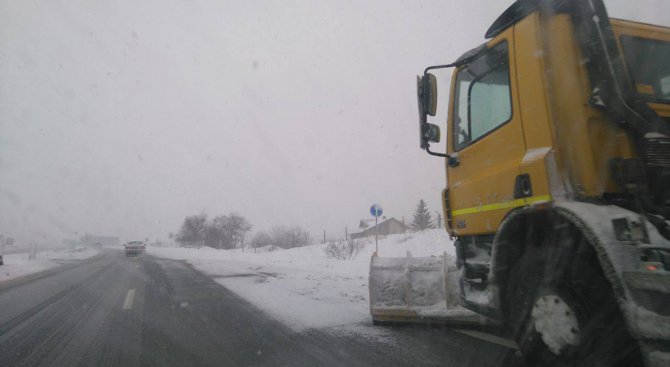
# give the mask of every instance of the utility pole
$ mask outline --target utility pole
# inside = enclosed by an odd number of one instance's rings
[[[321,243],[325,244],[326,242],[326,231],[324,228],[323,233],[323,242]]]
[[[375,252],[378,253],[378,216],[375,216],[375,227],[376,231],[375,240]]]
[[[31,242],[29,245],[29,260],[31,261],[36,259],[37,246],[35,242]]]
[[[378,222],[378,217],[382,215],[383,213],[382,207],[377,204],[373,204],[370,210],[371,215],[375,217],[375,255],[378,256],[378,237],[379,233]]]

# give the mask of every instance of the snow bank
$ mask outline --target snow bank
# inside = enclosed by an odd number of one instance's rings
[[[327,258],[324,252],[325,245],[315,245],[287,250],[264,251],[218,250],[204,247],[199,249],[183,248],[148,248],[147,253],[154,256],[185,260],[200,270],[210,275],[218,282],[284,323],[297,330],[329,327],[348,326],[370,321],[368,298],[368,277],[370,258],[375,249],[374,238],[363,240],[364,248],[354,260],[338,260]],[[445,230],[429,230],[419,233],[392,235],[379,241],[379,255],[385,257],[404,257],[409,250],[414,257],[448,254],[454,256],[455,250]]]
[[[38,250],[35,260],[28,260],[29,254],[25,253],[11,254],[3,256],[4,264],[0,266],[0,283],[16,278],[32,274],[60,266],[67,263],[88,258],[98,254],[99,250],[87,247],[80,247],[73,249],[56,249],[41,251]]]

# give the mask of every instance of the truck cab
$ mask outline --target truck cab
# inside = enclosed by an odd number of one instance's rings
[[[519,1],[506,10],[486,32],[487,42],[467,52],[451,64],[428,67],[418,81],[421,148],[433,155],[445,157],[447,185],[442,194],[445,226],[455,240],[460,272],[460,295],[465,306],[509,326],[523,351],[533,361],[559,360],[584,353],[582,341],[598,337],[587,333],[601,313],[621,322],[605,350],[636,341],[639,347],[626,358],[640,352],[645,365],[662,366],[664,358],[670,358],[670,287],[670,229],[670,37],[670,28],[609,18],[602,1]],[[439,127],[427,122],[427,116],[434,116],[437,103],[447,102],[437,97],[437,82],[430,70],[454,67],[450,85],[445,154],[431,151],[430,144],[440,142]],[[561,336],[544,326],[549,319],[551,325],[573,325]],[[530,347],[540,339],[544,348]],[[650,325],[664,325],[660,333]]]

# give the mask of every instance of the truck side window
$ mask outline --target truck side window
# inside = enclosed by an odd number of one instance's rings
[[[456,100],[454,106],[454,129],[453,133],[455,150],[459,150],[472,143],[511,119],[512,113],[509,65],[507,43],[503,42],[490,49],[476,58],[468,65],[460,70],[457,75],[455,96]]]
[[[637,92],[645,99],[655,102],[662,103],[668,103],[670,100],[670,64],[667,62],[670,57],[670,44],[660,41],[630,36],[621,36],[620,38],[627,64]]]

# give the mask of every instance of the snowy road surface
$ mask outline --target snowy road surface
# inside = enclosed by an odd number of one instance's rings
[[[324,252],[326,244],[318,244],[288,249],[275,248],[247,249],[216,250],[208,247],[194,248],[172,247],[151,247],[146,250],[153,256],[176,260],[184,260],[199,270],[209,275],[225,287],[296,331],[334,327],[349,329],[370,320],[368,280],[371,256],[375,249],[374,238],[359,240],[361,251],[354,259],[342,260],[330,258]],[[419,257],[447,255],[455,265],[454,247],[445,230],[436,229],[423,232],[391,235],[379,240],[379,256],[405,258],[408,251],[414,256]],[[450,284],[456,287],[457,277],[450,278]]]
[[[16,366],[64,365],[115,366],[365,366],[379,365],[400,366],[502,366],[511,361],[512,365],[520,365],[511,349],[442,328],[420,327],[372,327],[367,323],[361,323],[360,330],[332,328],[297,330],[284,325],[182,261],[159,259],[150,256],[124,257],[120,251],[107,251],[103,255],[51,275],[2,290],[0,296],[0,364]]]

